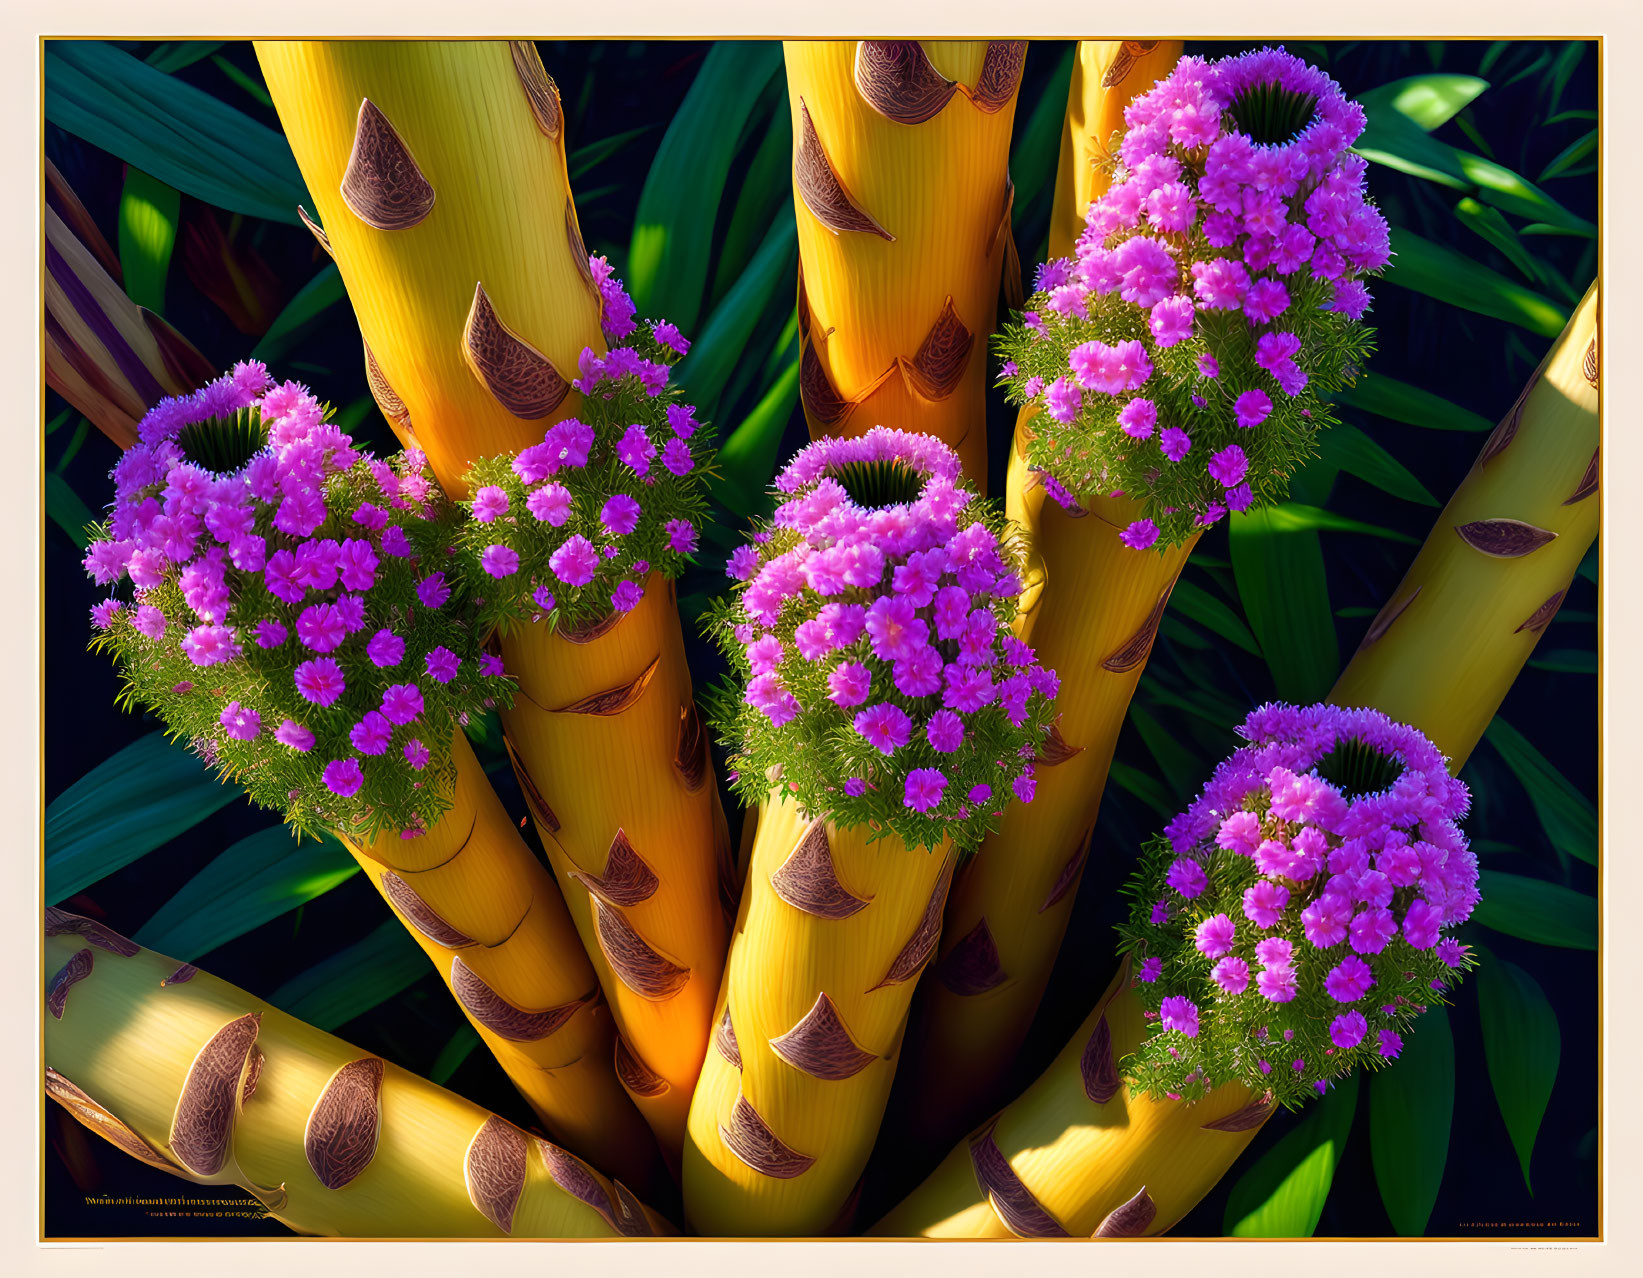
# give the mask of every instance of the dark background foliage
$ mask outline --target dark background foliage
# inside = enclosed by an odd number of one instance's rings
[[[1376,291],[1373,378],[1439,395],[1453,410],[1403,399],[1396,420],[1347,403],[1342,416],[1380,448],[1325,452],[1297,478],[1293,499],[1356,522],[1356,530],[1320,530],[1324,575],[1253,616],[1260,563],[1233,565],[1225,523],[1203,539],[1174,598],[1124,732],[1070,933],[1014,1083],[1024,1087],[1062,1044],[1110,975],[1116,892],[1139,843],[1185,801],[1234,742],[1230,727],[1262,699],[1320,697],[1398,581],[1436,514],[1546,348],[1596,272],[1598,51],[1592,43],[1291,44],[1357,96],[1410,76],[1479,77],[1433,81],[1471,100],[1427,132],[1382,103],[1371,114],[1387,143],[1368,185],[1394,226],[1459,255],[1483,273],[1467,280],[1406,251]],[[1469,829],[1486,871],[1569,888],[1570,910],[1503,905],[1464,937],[1524,971],[1545,1002],[1480,1004],[1478,977],[1460,987],[1448,1012],[1453,1064],[1428,1026],[1397,1068],[1300,1115],[1276,1117],[1176,1234],[1219,1236],[1264,1202],[1290,1233],[1348,1236],[1586,1236],[1598,1233],[1597,923],[1597,578],[1595,550],[1464,774],[1476,797]],[[85,837],[73,845],[60,803],[47,818],[48,899],[109,922],[527,1125],[531,1117],[412,946],[338,848],[284,840],[268,814],[228,801],[176,747],[111,758],[156,732],[155,722],[113,709],[116,680],[108,661],[85,652],[88,609],[99,595],[79,569],[78,529],[106,500],[115,447],[56,396],[47,397],[45,791],[49,802],[80,780]],[[728,438],[716,539],[679,591],[689,622],[724,580],[718,568],[778,461],[806,438],[797,398],[787,111],[779,56],[689,43],[542,43],[541,51],[565,98],[572,177],[585,238],[627,274],[633,235],[658,229],[707,260],[701,294],[680,298],[668,275],[630,276],[643,311],[648,297],[722,359],[683,366],[687,386]],[[364,440],[393,446],[366,388],[355,323],[329,264],[300,225],[233,214],[131,168],[117,146],[52,108],[50,54],[45,150],[122,256],[128,287],[224,368],[259,345],[276,372],[307,379]],[[96,1195],[174,1196],[181,1185],[118,1154],[49,1108],[45,1233],[49,1236],[268,1233],[269,1224],[222,1218],[167,1221],[142,1208],[94,1204]],[[1032,44],[1016,115],[1017,242],[1027,267],[1042,260],[1072,45]],[[250,46],[126,44],[118,49],[278,131]],[[1333,645],[1317,641],[1301,664],[1265,659],[1254,633],[1321,608],[1333,619]],[[897,1147],[875,1166],[861,1220],[869,1221],[945,1151]],[[526,812],[493,722],[475,725],[476,743],[510,812]],[[988,407],[995,495],[1001,488],[1013,416],[996,395]],[[1531,1063],[1556,1038],[1555,1082],[1543,1120],[1512,1096],[1547,1082]],[[1536,1052],[1486,1054],[1485,1036],[1523,1025],[1534,1008]],[[699,686],[718,676],[717,659],[686,625]],[[1533,1143],[1532,1194],[1508,1129],[1507,1112]],[[1311,1154],[1334,1166],[1333,1184],[1292,1174]],[[705,106],[728,103],[729,122],[707,127]],[[160,813],[172,837],[140,838]],[[74,876],[70,854],[97,862]]]

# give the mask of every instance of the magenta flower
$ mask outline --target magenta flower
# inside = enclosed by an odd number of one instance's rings
[[[1071,422],[1076,418],[1082,403],[1082,396],[1078,386],[1066,378],[1057,378],[1046,393],[1046,412],[1055,420],[1061,422]]]
[[[1211,977],[1224,992],[1230,995],[1242,994],[1248,986],[1250,977],[1248,963],[1244,960],[1232,955],[1228,955],[1219,959],[1211,969]]]
[[[531,491],[526,501],[527,510],[537,520],[553,527],[562,527],[569,517],[573,504],[571,491],[563,485],[556,482]]]
[[[392,724],[378,711],[369,711],[349,730],[350,743],[363,754],[375,756],[385,753],[392,736]]]
[[[1160,1011],[1163,1028],[1168,1031],[1177,1031],[1189,1038],[1195,1038],[1199,1031],[1199,1009],[1190,999],[1180,996],[1173,996],[1163,999]]]
[[[1156,956],[1151,956],[1143,960],[1136,979],[1144,983],[1155,983],[1159,978],[1162,972],[1162,960]]]
[[[650,462],[656,455],[657,450],[642,425],[635,424],[629,427],[622,437],[617,448],[617,454],[622,463],[630,468],[636,475],[643,476],[648,472]]]
[[[619,613],[631,612],[642,600],[643,592],[638,583],[631,581],[622,581],[611,594],[612,607]]]
[[[219,721],[230,739],[238,741],[247,741],[256,738],[261,730],[261,718],[257,711],[243,706],[237,701],[230,701],[222,711]]]
[[[549,556],[549,567],[559,580],[572,587],[587,585],[592,580],[598,565],[598,555],[591,542],[580,534],[574,534]]]
[[[323,780],[326,787],[333,793],[342,798],[350,798],[359,791],[363,784],[363,774],[359,761],[352,759],[333,761],[327,764],[323,772]]]
[[[1180,463],[1190,450],[1192,441],[1187,432],[1178,427],[1172,426],[1165,429],[1160,436],[1160,449],[1166,458],[1173,463]]]
[[[475,494],[472,505],[472,514],[474,519],[482,523],[489,523],[506,514],[509,508],[509,500],[504,490],[492,484],[479,489]]]
[[[1143,398],[1137,398],[1129,401],[1118,413],[1118,421],[1125,434],[1136,439],[1146,439],[1151,437],[1157,422],[1157,412],[1155,403],[1151,400]]]
[[[306,753],[313,747],[315,739],[311,730],[287,718],[275,729],[274,737],[277,742],[300,753]]]
[[[415,683],[392,685],[384,692],[381,705],[381,715],[391,723],[401,725],[408,724],[424,712],[424,701],[420,690]]]
[[[1391,1029],[1382,1029],[1379,1034],[1378,1049],[1379,1055],[1388,1059],[1396,1059],[1401,1055],[1403,1044],[1402,1036]]]
[[[1230,445],[1211,457],[1208,466],[1211,477],[1224,486],[1230,488],[1238,484],[1244,477],[1248,469],[1247,458],[1243,449],[1236,445]]]
[[[917,616],[913,603],[905,598],[880,597],[867,608],[865,628],[875,656],[886,661],[900,660],[912,656],[927,643],[927,623]]]
[[[220,625],[201,625],[195,627],[184,636],[181,646],[185,654],[194,665],[204,667],[219,664],[239,657],[242,651],[231,629]]]
[[[294,682],[298,692],[305,700],[322,707],[329,707],[346,691],[346,682],[341,668],[336,661],[330,658],[318,658],[305,661],[298,665],[294,672]]]
[[[503,544],[490,544],[484,551],[481,557],[481,567],[490,577],[501,578],[513,575],[519,568],[519,556],[517,552]]]
[[[856,731],[876,749],[887,756],[907,744],[911,734],[911,722],[906,713],[898,707],[888,703],[880,703],[858,713],[853,720]]]
[[[642,507],[636,499],[624,493],[617,493],[607,500],[602,509],[600,517],[602,523],[613,535],[624,535],[632,533],[637,525],[642,512]]]
[[[1140,519],[1129,524],[1120,534],[1120,539],[1125,545],[1135,549],[1147,549],[1158,539],[1158,527],[1149,519]]]
[[[842,708],[860,705],[865,701],[871,690],[871,674],[863,664],[854,662],[841,664],[828,675],[829,699]]]
[[[1371,907],[1362,911],[1353,918],[1349,927],[1350,944],[1353,950],[1360,954],[1378,954],[1397,933],[1397,924],[1391,912],[1384,908]]]
[[[420,771],[425,768],[431,757],[428,747],[419,740],[414,738],[407,741],[402,751],[402,756],[414,770]]]
[[[926,729],[926,736],[932,748],[944,753],[950,753],[957,750],[962,744],[965,736],[963,720],[951,710],[943,709],[932,715]]]
[[[429,652],[425,660],[425,671],[440,683],[448,683],[455,677],[460,665],[460,657],[443,646],[438,646]]]
[[[1266,393],[1258,389],[1251,389],[1240,394],[1234,403],[1235,419],[1239,427],[1252,428],[1266,420],[1272,409],[1272,401]]]
[[[919,812],[927,812],[940,805],[947,778],[940,770],[929,768],[918,768],[910,771],[906,778],[904,788],[904,806]]]
[[[1208,957],[1217,958],[1230,952],[1235,938],[1235,925],[1225,913],[1219,913],[1202,921],[1195,930],[1196,949]]]
[[[1182,858],[1176,860],[1170,867],[1166,880],[1171,888],[1187,899],[1194,899],[1202,893],[1208,882],[1208,877],[1203,867],[1191,859]]]
[[[1293,1000],[1297,992],[1297,975],[1295,969],[1287,964],[1277,964],[1263,969],[1256,975],[1256,984],[1261,997],[1272,1003],[1285,1003]]]
[[[1374,984],[1373,969],[1361,958],[1355,955],[1348,955],[1330,970],[1325,980],[1325,990],[1333,1000],[1340,1003],[1351,1003],[1360,1000]]]
[[[451,591],[442,572],[436,572],[421,580],[416,589],[417,597],[426,608],[439,609],[449,600]]]
[[[403,659],[405,651],[405,640],[386,628],[376,632],[367,643],[367,656],[374,665],[380,668],[390,668],[398,665]]]
[[[1261,928],[1270,928],[1277,924],[1289,899],[1289,890],[1282,885],[1263,879],[1246,889],[1242,899],[1244,912],[1247,918]]]

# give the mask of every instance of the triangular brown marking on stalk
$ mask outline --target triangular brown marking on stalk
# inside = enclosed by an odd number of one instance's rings
[[[1077,847],[1061,868],[1047,896],[1037,912],[1041,914],[1058,904],[1076,885],[1088,854],[1090,834],[1087,830],[1080,838]]]
[[[326,254],[334,259],[335,255],[327,235],[319,224],[312,218],[304,207],[299,202],[297,209],[300,219],[310,232]]]
[[[996,113],[1009,103],[1019,88],[1024,66],[1027,42],[1019,40],[995,41],[989,42],[975,89],[968,94],[975,106],[986,114]]]
[[[728,1001],[716,1026],[713,1040],[715,1048],[724,1059],[739,1071],[744,1067],[733,1025],[730,1008]]]
[[[1265,1095],[1217,1120],[1202,1125],[1200,1130],[1234,1133],[1244,1132],[1262,1126],[1274,1111],[1272,1096]]]
[[[1174,585],[1173,579],[1160,595],[1151,611],[1135,633],[1102,662],[1102,668],[1112,673],[1127,673],[1142,665],[1147,659]]]
[[[557,637],[569,643],[583,645],[591,643],[603,637],[611,631],[626,614],[613,610],[601,616],[574,627],[561,627],[555,631]]]
[[[1089,1100],[1096,1105],[1104,1105],[1117,1094],[1121,1086],[1121,1080],[1113,1053],[1111,1032],[1104,1012],[1098,1019],[1080,1057],[1080,1070],[1084,1091]]]
[[[546,71],[533,41],[525,40],[508,41],[514,68],[529,103],[533,117],[540,132],[551,140],[558,141],[562,131],[563,117],[559,94],[555,82]]]
[[[554,1182],[561,1190],[596,1210],[615,1227],[616,1221],[615,1209],[609,1195],[595,1173],[580,1159],[546,1140],[538,1139],[536,1143],[544,1164]]]
[[[342,1189],[367,1168],[377,1151],[381,1126],[380,1094],[385,1074],[385,1063],[377,1057],[365,1057],[347,1062],[332,1075],[308,1116],[304,1134],[304,1153],[319,1183],[332,1190]]]
[[[1476,465],[1480,469],[1500,455],[1510,446],[1519,430],[1523,414],[1530,394],[1540,379],[1544,366],[1544,361],[1530,377],[1507,413],[1490,434],[1480,452]]]
[[[870,233],[892,242],[895,238],[860,207],[847,191],[825,153],[803,97],[799,99],[801,120],[799,142],[794,159],[795,186],[803,203],[824,227],[835,234],[846,232]]]
[[[915,926],[912,934],[892,962],[884,977],[867,992],[915,978],[934,953],[939,939],[943,913],[956,862],[954,856],[948,854],[924,910]]]
[[[802,343],[800,378],[801,398],[807,414],[825,426],[838,427],[856,406],[854,401],[845,400],[837,392],[824,366],[815,341],[807,340]]]
[[[639,701],[652,680],[659,666],[660,658],[658,654],[637,678],[628,684],[593,694],[556,709],[554,713],[611,717],[621,714]]]
[[[46,1002],[47,1009],[55,1019],[62,1020],[65,1011],[68,994],[72,986],[89,976],[93,969],[94,957],[91,949],[85,948],[75,952],[52,977],[48,986]]]
[[[1144,1185],[1132,1198],[1109,1213],[1091,1237],[1097,1238],[1114,1237],[1143,1237],[1157,1217],[1157,1206]]]
[[[667,1001],[677,995],[689,981],[690,970],[661,954],[639,935],[618,909],[606,904],[596,895],[590,895],[595,917],[596,931],[601,951],[612,970],[625,986],[639,996],[653,1002]]]
[[[894,123],[916,125],[927,121],[942,111],[957,91],[957,83],[944,77],[934,66],[918,40],[863,40],[858,42],[854,66],[854,82],[862,98],[878,113]]]
[[[831,998],[823,990],[806,1014],[792,1029],[770,1041],[771,1049],[784,1061],[812,1077],[826,1081],[838,1081],[852,1077],[877,1059],[877,1055],[862,1048],[854,1039]]]
[[[1455,531],[1466,543],[1483,554],[1495,558],[1516,558],[1525,556],[1554,540],[1558,534],[1523,521],[1509,518],[1496,518],[1468,522],[1455,526]]]
[[[757,1172],[775,1179],[793,1179],[809,1169],[816,1160],[812,1157],[798,1152],[779,1139],[744,1096],[739,1093],[728,1121],[719,1125],[719,1135],[727,1149],[742,1162]]]
[[[166,320],[144,307],[138,307],[139,313],[147,330],[156,342],[166,375],[175,385],[187,389],[195,389],[214,379],[217,374],[216,368],[197,348]]]
[[[1373,620],[1360,645],[1360,649],[1368,647],[1381,639],[1409,606],[1413,604],[1423,587],[1418,585],[1413,591],[1401,598],[1395,598],[1387,602]]]
[[[1157,45],[1156,41],[1127,41],[1121,41],[1119,51],[1102,78],[1101,87],[1105,89],[1114,88],[1125,79],[1138,59],[1151,51]]]
[[[562,827],[556,815],[546,802],[510,741],[504,733],[504,742],[512,765],[534,815],[552,833],[557,833]]]
[[[578,270],[589,290],[597,297],[597,288],[583,237],[580,231],[573,198],[567,195],[564,216],[566,236],[569,247]]]
[[[385,377],[368,343],[364,343],[364,349],[368,387],[375,402],[385,418],[403,431],[409,431],[412,425],[410,412],[404,402]]]
[[[641,903],[653,896],[659,885],[658,877],[638,854],[620,826],[611,842],[604,871],[599,876],[580,871],[571,871],[571,877],[612,905],[627,907]]]
[[[996,943],[984,915],[970,931],[953,946],[937,965],[936,976],[949,991],[963,997],[978,996],[1003,984],[1008,978],[1001,964]]]
[[[132,957],[141,952],[141,947],[134,942],[100,922],[53,907],[47,907],[45,911],[45,935],[49,937],[66,934],[78,935],[91,945],[123,957]]]
[[[1567,590],[1560,590],[1552,595],[1535,610],[1513,633],[1520,633],[1527,631],[1537,634],[1543,632],[1558,612]]]
[[[168,1142],[173,1154],[185,1168],[199,1176],[214,1176],[226,1164],[233,1125],[242,1101],[242,1089],[260,1028],[261,1013],[249,1013],[227,1023],[206,1042],[192,1062],[177,1101]]]
[[[156,1168],[176,1174],[182,1171],[179,1167],[100,1103],[49,1065],[44,1072],[44,1089],[47,1095],[64,1107],[78,1122],[128,1155]]]
[[[927,400],[941,400],[951,395],[961,380],[974,343],[973,335],[958,317],[950,294],[911,361],[898,359],[903,377],[910,389]]]
[[[533,1011],[520,1008],[501,996],[458,955],[453,956],[450,971],[450,981],[454,995],[468,1014],[484,1028],[510,1042],[535,1042],[549,1037],[594,999],[597,989],[557,1007]]]
[[[637,1098],[651,1098],[659,1096],[668,1091],[670,1086],[666,1079],[652,1071],[631,1048],[621,1034],[617,1032],[614,1036],[614,1066],[617,1077],[627,1091]]]
[[[1002,1223],[1015,1236],[1025,1238],[1054,1238],[1071,1236],[1048,1212],[1020,1179],[994,1140],[995,1120],[970,1140],[968,1148],[973,1172],[979,1186]]]
[[[1582,362],[1583,375],[1592,387],[1597,388],[1599,383],[1599,358],[1597,340],[1595,335],[1589,343]]]
[[[255,1093],[257,1085],[265,1060],[265,1055],[259,1048],[253,1051],[243,1086],[240,1103],[242,1108],[251,1101]]]
[[[451,950],[473,947],[479,943],[445,920],[417,894],[407,882],[391,871],[383,871],[379,877],[384,895],[412,927],[434,943]]]
[[[801,338],[808,338],[811,326],[811,314],[805,285],[802,259],[798,269],[797,280],[797,319],[798,327]]]
[[[707,776],[709,760],[707,738],[697,706],[692,698],[681,706],[673,766],[688,793],[696,793],[702,788]]]
[[[501,321],[481,281],[477,283],[463,333],[462,353],[473,374],[505,410],[522,420],[535,420],[550,416],[570,392],[570,385],[547,357]]]
[[[367,98],[360,105],[353,144],[339,191],[350,210],[362,221],[376,229],[385,231],[402,230],[416,225],[428,216],[435,202],[435,191],[423,174],[399,132],[378,107]]]
[[[654,1237],[655,1232],[638,1198],[619,1180],[612,1180],[616,1198],[616,1218],[613,1222],[619,1234],[630,1237]]]
[[[198,972],[197,966],[185,963],[178,966],[172,973],[162,980],[161,984],[162,988],[191,981]]]
[[[468,1146],[464,1163],[464,1180],[470,1202],[505,1234],[511,1234],[515,1209],[524,1187],[528,1150],[527,1137],[522,1131],[493,1114],[487,1118]]]
[[[1592,457],[1575,491],[1561,505],[1569,506],[1579,503],[1597,492],[1599,476],[1599,450],[1595,448]]]
[[[1063,763],[1083,752],[1085,747],[1069,745],[1059,729],[1060,715],[1051,725],[1038,750],[1035,762],[1041,765],[1053,767]]]
[[[826,830],[825,817],[817,817],[803,832],[789,856],[770,878],[772,888],[784,902],[803,912],[819,918],[836,921],[851,917],[867,905],[868,901],[849,892],[838,879]]]

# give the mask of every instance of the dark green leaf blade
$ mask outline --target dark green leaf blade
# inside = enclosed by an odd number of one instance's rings
[[[1381,1198],[1396,1231],[1405,1237],[1424,1234],[1444,1176],[1450,1140],[1455,1094],[1454,1043],[1447,1013],[1443,1007],[1433,1007],[1419,1018],[1406,1036],[1401,1058],[1371,1074],[1369,1088],[1371,1157]]]
[[[62,476],[54,471],[46,471],[44,478],[44,492],[46,512],[57,526],[72,539],[79,548],[83,550],[90,544],[85,529],[96,520],[85,503]]]
[[[336,263],[330,261],[302,287],[275,319],[253,349],[251,357],[275,364],[293,347],[310,325],[328,310],[346,299],[346,290]]]
[[[1522,784],[1549,839],[1560,850],[1588,864],[1598,864],[1598,821],[1595,805],[1566,779],[1524,735],[1497,714],[1484,734]]]
[[[1232,517],[1229,539],[1237,590],[1280,697],[1303,705],[1326,695],[1339,670],[1338,649],[1319,534],[1282,518],[1275,506]]]
[[[754,409],[726,439],[718,458],[719,477],[713,486],[713,495],[735,514],[748,516],[764,508],[767,502],[765,491],[774,474],[781,440],[798,401],[799,387],[799,365],[795,349],[792,359]]]
[[[771,226],[754,258],[715,308],[677,370],[675,380],[687,397],[707,411],[717,400],[738,361],[744,357],[748,341],[761,319],[766,317],[780,289],[790,299],[797,259],[797,235],[791,202],[787,203]]]
[[[428,1078],[437,1085],[444,1086],[456,1071],[483,1042],[471,1024],[464,1023],[454,1034],[442,1049],[429,1070]]]
[[[165,306],[166,282],[177,233],[180,210],[180,195],[175,189],[155,179],[134,166],[128,166],[118,213],[118,250],[126,294],[136,303],[163,317]]]
[[[1383,447],[1357,427],[1344,423],[1322,433],[1319,452],[1325,461],[1399,499],[1433,507],[1440,504],[1414,474]]]
[[[1556,1012],[1540,986],[1528,972],[1479,948],[1475,976],[1485,1057],[1493,1091],[1519,1159],[1526,1186],[1532,1195],[1531,1164],[1535,1140],[1556,1080],[1561,1054],[1561,1032]]]
[[[1567,320],[1566,310],[1550,299],[1503,276],[1462,253],[1427,240],[1401,227],[1392,227],[1391,236],[1394,257],[1384,280],[1466,310],[1499,319],[1546,337],[1557,337]]]
[[[1539,944],[1592,951],[1598,948],[1598,904],[1595,898],[1547,880],[1488,870],[1479,873],[1480,899],[1471,916],[1471,920],[1489,929]]]
[[[1338,1081],[1306,1114],[1300,1122],[1240,1177],[1228,1196],[1223,1229],[1230,1236],[1279,1238],[1310,1237],[1315,1232],[1350,1132],[1357,1104],[1359,1085],[1357,1074],[1350,1074]]]
[[[267,1001],[296,1018],[325,1031],[332,1031],[402,992],[431,970],[427,959],[397,918],[390,917],[360,940],[287,981]]]
[[[1209,592],[1191,582],[1178,580],[1170,595],[1169,608],[1194,621],[1254,655],[1260,655],[1260,648],[1248,627],[1232,608]]]
[[[1440,396],[1383,374],[1372,373],[1336,396],[1340,402],[1387,419],[1430,429],[1485,432],[1493,429],[1495,423]]]

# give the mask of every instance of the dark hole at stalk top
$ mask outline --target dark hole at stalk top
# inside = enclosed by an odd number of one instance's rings
[[[1315,765],[1318,775],[1336,786],[1348,801],[1388,790],[1405,768],[1402,761],[1357,740],[1341,741]]]
[[[186,460],[214,472],[227,474],[236,471],[268,445],[268,431],[257,407],[246,407],[231,414],[211,418],[188,425],[178,435],[177,442]]]
[[[831,473],[857,505],[867,509],[880,508],[909,503],[917,499],[926,477],[900,460],[853,462],[839,467]]]
[[[1271,84],[1251,85],[1236,96],[1226,110],[1238,128],[1257,144],[1275,145],[1291,141],[1312,121],[1317,105],[1317,97]]]

